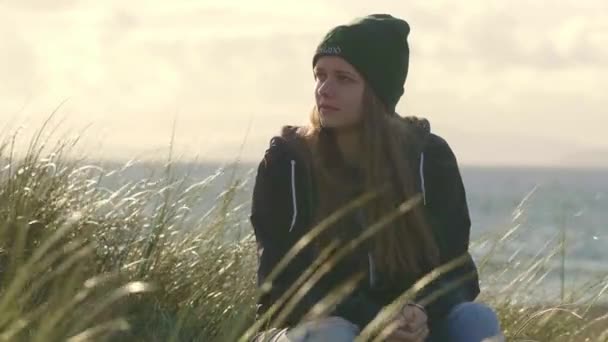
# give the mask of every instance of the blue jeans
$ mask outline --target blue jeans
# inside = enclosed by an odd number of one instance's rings
[[[483,303],[475,302],[465,302],[454,307],[450,313],[441,321],[434,326],[427,341],[432,342],[450,341],[457,342],[504,341],[498,318],[493,309]]]
[[[504,341],[497,315],[489,306],[476,302],[465,302],[455,307],[443,321],[437,323],[426,342],[441,342],[445,341],[456,342],[480,342],[484,341],[499,342]],[[253,341],[284,342],[318,342],[322,341],[343,342],[352,342],[360,332],[357,326],[339,317],[329,317],[321,320],[306,322],[292,328],[280,329],[273,329],[266,332]]]

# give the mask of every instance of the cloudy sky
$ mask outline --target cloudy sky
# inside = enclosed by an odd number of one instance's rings
[[[185,159],[195,157],[219,160],[236,158],[243,144],[242,159],[258,161],[271,136],[283,125],[305,123],[313,101],[312,52],[324,33],[332,27],[368,13],[385,12],[407,19],[412,28],[410,39],[412,54],[406,93],[398,106],[399,113],[425,116],[431,120],[434,131],[448,139],[462,164],[489,165],[564,165],[597,163],[601,155],[608,158],[608,141],[605,134],[608,124],[608,1],[499,1],[471,0],[463,1],[315,0],[304,2],[248,0],[205,1],[195,0],[166,1],[70,0],[54,1],[12,0],[0,2],[0,122],[3,138],[18,130],[23,138],[31,134],[54,109],[62,103],[56,122],[61,130],[75,135],[85,126],[83,147],[89,155],[104,158],[159,157],[166,154],[175,121],[176,152]]]

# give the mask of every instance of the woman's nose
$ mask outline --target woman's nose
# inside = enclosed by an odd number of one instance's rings
[[[317,93],[319,96],[326,97],[331,97],[333,94],[333,85],[332,85],[330,80],[326,79],[318,85],[317,89]]]

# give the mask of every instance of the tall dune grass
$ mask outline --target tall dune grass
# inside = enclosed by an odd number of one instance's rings
[[[0,149],[0,341],[233,341],[257,327],[254,317],[256,260],[255,241],[247,220],[247,204],[237,198],[248,198],[248,174],[230,176],[217,196],[209,188],[235,170],[233,165],[201,180],[174,172],[174,161],[168,159],[160,175],[153,171],[135,182],[121,175],[139,162],[133,161],[113,170],[69,153],[79,139],[65,140],[54,146],[46,146],[42,138],[46,125],[32,139],[26,157],[16,158],[14,154],[14,136],[5,138]],[[511,227],[473,243],[490,246],[487,257],[480,261],[483,286],[491,289],[480,298],[497,308],[508,340],[562,341],[608,341],[608,314],[597,302],[607,290],[608,276],[604,275],[578,282],[578,286],[551,303],[531,305],[520,298],[532,287],[542,286],[549,269],[549,260],[561,257],[565,240],[557,239],[535,257],[490,267],[486,260],[511,241],[510,237],[515,233],[532,234],[516,230],[518,216]],[[204,211],[198,210],[203,202],[214,202],[213,206]],[[300,285],[314,280],[316,272],[310,272]],[[347,286],[328,301],[335,300],[349,291]],[[525,200],[515,211],[525,211]]]

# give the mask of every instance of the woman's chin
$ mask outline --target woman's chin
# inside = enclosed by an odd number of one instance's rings
[[[320,120],[323,127],[332,128],[338,128],[347,124],[345,121],[333,113],[332,113],[328,115],[324,115],[323,112],[320,116]]]
[[[343,122],[344,121],[338,122],[330,120],[321,120],[321,125],[323,128],[336,130],[345,131],[355,129],[359,127],[357,123]]]
[[[327,119],[321,119],[321,125],[325,128],[339,128],[343,126],[343,124],[342,123],[335,120]]]

